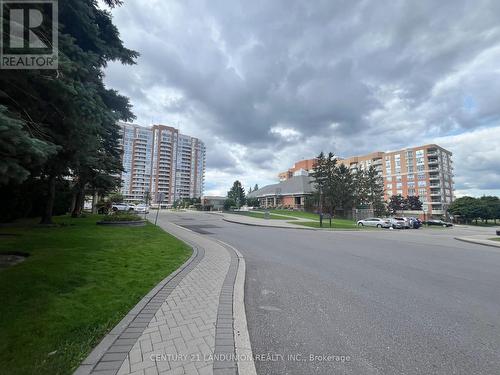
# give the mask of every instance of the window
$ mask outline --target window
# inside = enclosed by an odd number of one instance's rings
[[[421,181],[426,179],[426,174],[424,173],[418,173],[418,180],[419,180]]]
[[[408,168],[408,173],[412,173],[414,172],[414,168],[413,165],[408,165],[408,166],[407,170]]]
[[[387,189],[392,189],[392,184],[387,184]]]
[[[419,196],[425,198],[426,196],[427,190],[424,188],[420,188],[419,190],[418,188]]]
[[[415,182],[413,181],[409,181],[407,184],[409,188],[411,187],[415,187]]]
[[[402,177],[399,175],[400,176],[396,176],[396,180],[397,182],[401,182],[402,181]]]
[[[397,189],[401,189],[402,187],[402,183],[397,183],[396,186]]]
[[[425,187],[426,185],[426,181],[418,181],[418,186],[421,187]]]
[[[408,191],[408,196],[414,196],[416,192],[414,188],[409,188]]]
[[[425,169],[425,165],[421,164],[422,165],[417,165],[417,171],[424,171]]]
[[[407,177],[408,180],[414,180],[414,175],[413,174],[409,174]]]

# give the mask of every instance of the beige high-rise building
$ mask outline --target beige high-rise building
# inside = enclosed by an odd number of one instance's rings
[[[374,166],[384,181],[384,200],[389,200],[390,196],[400,194],[404,196],[418,196],[423,203],[423,210],[430,215],[441,215],[445,213],[448,207],[454,199],[454,189],[452,153],[436,144],[429,144],[421,146],[408,148],[395,151],[385,152],[375,152],[370,154],[345,158],[339,158],[338,162],[345,165],[354,171]],[[294,175],[307,173],[311,172],[315,165],[315,158],[297,162],[293,168],[279,174],[280,181],[286,180]]]
[[[163,202],[170,204],[179,199],[186,198],[199,198],[203,195],[205,166],[205,144],[200,140],[190,136],[180,134],[178,130],[172,127],[163,125],[154,125],[148,128],[132,124],[120,123],[121,129],[122,161],[123,167],[121,192],[127,202],[141,202],[149,192],[151,201],[157,203],[161,192],[164,196]]]

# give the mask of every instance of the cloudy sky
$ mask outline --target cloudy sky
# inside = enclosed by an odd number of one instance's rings
[[[439,1],[267,0],[178,0],[126,0],[121,8],[113,10],[114,20],[127,46],[142,53],[134,67],[111,64],[107,70],[106,83],[131,98],[138,124],[146,126],[157,123],[179,127],[183,133],[201,138],[207,145],[206,194],[224,194],[235,179],[240,179],[246,187],[275,182],[277,173],[288,168],[298,159],[315,157],[321,151],[332,151],[343,157],[375,151],[385,151],[427,143],[437,143],[454,153],[457,195],[500,194],[500,1],[462,0]]]

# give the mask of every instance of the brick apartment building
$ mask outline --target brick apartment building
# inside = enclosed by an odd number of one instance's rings
[[[339,158],[338,162],[345,165],[354,171],[374,166],[383,178],[384,182],[384,199],[388,200],[391,195],[414,196],[419,196],[423,204],[423,210],[429,215],[441,215],[445,213],[447,208],[454,199],[454,190],[452,153],[434,143],[426,145],[387,152],[375,152],[370,154],[345,158]],[[296,176],[308,175],[314,168],[316,159],[307,159],[295,163],[294,167],[278,175],[280,181],[285,181]]]
[[[163,202],[172,203],[176,200],[184,198],[199,198],[203,194],[205,166],[205,146],[203,142],[196,138],[180,134],[178,130],[172,127],[163,125],[154,125],[148,128],[133,124],[119,123],[121,130],[122,161],[123,165],[121,192],[127,202],[141,202],[149,191],[152,202],[157,203],[158,193],[164,193],[165,197]]]

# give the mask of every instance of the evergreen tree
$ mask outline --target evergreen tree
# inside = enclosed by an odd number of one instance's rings
[[[26,127],[24,121],[9,116],[6,107],[0,105],[0,185],[11,183],[21,183],[29,177],[31,170],[42,165],[47,161],[48,157],[56,153],[57,148],[52,144],[33,137],[26,131]]]
[[[81,206],[85,189],[89,186],[108,188],[117,182],[108,177],[120,170],[117,120],[129,120],[133,117],[128,99],[119,95],[116,91],[104,88],[103,71],[109,61],[119,61],[125,64],[133,64],[138,54],[124,47],[117,29],[113,24],[108,10],[100,9],[95,0],[66,0],[59,2],[59,71],[44,70],[2,71],[0,75],[0,85],[3,91],[0,103],[7,107],[12,116],[7,119],[11,123],[19,120],[25,132],[39,141],[38,146],[54,144],[53,148],[44,147],[43,166],[39,169],[30,169],[31,176],[46,182],[46,205],[41,223],[50,223],[54,204],[56,181],[68,176],[74,180],[75,206]],[[120,0],[104,0],[109,7],[121,5]],[[11,135],[4,142],[14,141],[15,136]],[[20,166],[21,158],[14,156]]]
[[[230,199],[234,202],[236,207],[239,208],[245,204],[245,191],[240,181],[236,180],[233,184],[232,188],[230,190],[227,194],[228,199]]]
[[[411,210],[418,211],[422,210],[423,203],[422,202],[419,198],[418,196],[409,196],[405,198],[407,203],[408,209]]]

